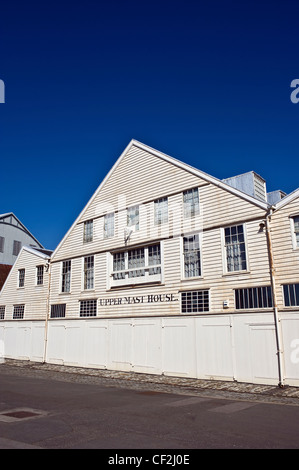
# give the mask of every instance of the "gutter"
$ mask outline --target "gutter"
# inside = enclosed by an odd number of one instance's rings
[[[266,223],[266,231],[268,248],[270,269],[270,274],[272,290],[273,302],[273,306],[275,327],[277,350],[278,365],[279,381],[278,385],[281,389],[285,386],[284,382],[285,378],[284,369],[284,364],[282,356],[283,355],[282,342],[282,338],[281,323],[278,310],[277,303],[276,289],[275,270],[275,266],[273,254],[270,223],[273,211],[271,207],[266,216],[265,225]]]
[[[43,363],[46,363],[47,346],[48,338],[48,327],[49,309],[50,309],[49,302],[50,291],[51,279],[51,266],[50,259],[47,264],[48,269],[49,273],[48,276],[48,285],[47,294],[46,309],[45,328],[44,344],[44,348]]]

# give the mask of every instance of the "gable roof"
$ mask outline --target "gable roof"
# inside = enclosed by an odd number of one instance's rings
[[[13,266],[9,265],[1,264],[0,267],[0,292],[7,278],[12,267]]]
[[[16,221],[18,225],[12,225],[18,228],[19,228],[26,233],[35,240],[35,241],[39,246],[40,248],[44,248],[43,246],[32,234],[24,225],[15,215],[13,212],[9,212],[9,213],[0,214],[0,223],[6,218],[10,216],[14,218]]]
[[[127,154],[131,149],[134,146],[151,154],[196,176],[203,180],[227,191],[265,210],[269,209],[270,204],[257,199],[240,190],[233,187],[219,179],[212,176],[194,167],[166,154],[144,144],[134,139],[132,139],[111,169],[96,190],[88,202],[78,216],[72,225],[56,248],[53,253],[53,258],[61,246],[79,220],[80,220],[88,208],[94,200],[114,171],[122,161]]]
[[[299,197],[299,188],[298,188],[286,196],[282,198],[279,202],[274,205],[274,209],[277,210],[281,209],[283,207],[294,200]]]

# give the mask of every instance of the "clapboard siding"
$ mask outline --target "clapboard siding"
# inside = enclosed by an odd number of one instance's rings
[[[48,291],[49,286],[48,273],[44,267],[44,280],[43,285],[36,286],[36,267],[43,265],[45,268],[48,263],[46,259],[35,254],[31,250],[30,252],[23,248],[10,272],[10,273],[0,293],[0,305],[5,306],[5,320],[13,320],[13,305],[25,304],[24,317],[25,320],[37,320],[46,318]],[[25,284],[23,288],[18,288],[18,283],[19,269],[25,269]]]

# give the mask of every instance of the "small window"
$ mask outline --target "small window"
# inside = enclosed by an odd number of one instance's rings
[[[139,229],[139,206],[135,206],[130,208],[127,210],[127,226],[130,227],[135,227],[135,230],[138,231]]]
[[[5,306],[0,306],[0,320],[4,320],[5,316]]]
[[[298,247],[299,247],[299,216],[295,216],[297,217],[293,217],[294,230],[295,242],[295,246]]]
[[[114,213],[110,214],[106,214],[104,217],[104,238],[110,238],[114,236]]]
[[[18,287],[24,287],[25,281],[25,269],[21,269],[17,272],[19,273],[18,282]]]
[[[66,304],[52,304],[51,307],[51,312],[50,314],[51,318],[64,318],[65,316],[66,308]]]
[[[266,286],[262,287],[257,287],[249,288],[235,289],[235,303],[236,309],[244,309],[265,308],[269,308],[273,307],[272,290],[270,286]]]
[[[200,252],[199,239],[199,235],[194,235],[190,236],[183,237],[183,242],[184,264],[184,277],[187,278],[193,277],[197,277],[201,276]]]
[[[84,258],[84,289],[93,289],[94,287],[94,256],[88,256]]]
[[[166,196],[165,198],[161,198],[154,201],[154,221],[155,225],[160,225],[168,222],[168,199]]]
[[[21,249],[21,245],[22,245],[20,241],[14,241],[13,244],[13,255],[16,256],[18,255]]]
[[[184,217],[187,218],[193,217],[199,214],[199,197],[198,188],[194,188],[186,191],[185,190],[183,194],[184,210]]]
[[[84,300],[80,301],[80,317],[87,317],[96,316],[97,314],[97,300],[93,299],[91,300]]]
[[[284,298],[284,305],[288,307],[291,306],[299,306],[299,284],[289,284],[283,286]]]
[[[71,274],[71,261],[69,260],[62,262],[62,282],[61,291],[66,293],[70,292]]]
[[[24,317],[24,313],[25,305],[23,304],[21,305],[14,305],[13,312],[13,319],[23,319]]]
[[[246,256],[246,250],[245,243],[244,230],[243,225],[234,226],[228,227],[224,229],[225,239],[226,258],[227,266],[227,271],[230,272],[245,270],[247,269]]]
[[[37,285],[43,285],[44,279],[44,267],[42,264],[41,266],[37,266],[36,271],[37,269],[36,274],[37,278],[36,279]]]
[[[4,251],[4,244],[5,238],[1,236],[0,237],[0,253],[3,253]]]
[[[209,311],[209,290],[199,290],[197,291],[189,291],[181,293],[181,303],[182,313],[196,313],[205,312]]]
[[[84,221],[84,225],[83,242],[85,243],[92,242],[93,240],[93,220],[89,220],[85,222]]]

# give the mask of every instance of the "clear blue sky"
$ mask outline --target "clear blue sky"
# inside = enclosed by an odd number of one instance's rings
[[[254,170],[266,179],[268,191],[281,189],[288,193],[299,187],[299,105],[291,102],[291,81],[299,77],[299,1],[239,1],[163,0],[55,1],[49,2],[12,0],[0,3],[0,79],[4,80],[6,88],[6,104],[0,104],[0,150],[1,160],[0,213],[13,211],[46,248],[55,248],[128,143],[133,138],[194,166],[220,179],[248,171]]]

